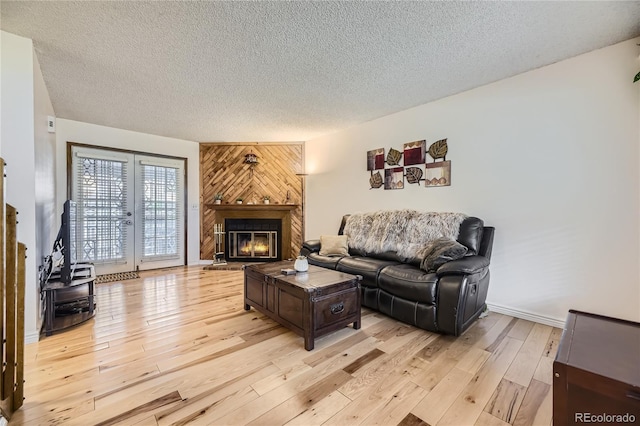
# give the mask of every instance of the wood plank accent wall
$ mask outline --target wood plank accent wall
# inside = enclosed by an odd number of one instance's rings
[[[285,204],[289,193],[288,202],[300,206],[291,212],[291,243],[290,252],[293,257],[298,254],[303,241],[303,177],[295,175],[303,171],[303,143],[233,143],[201,143],[200,148],[200,183],[201,187],[200,210],[200,259],[212,259],[214,250],[213,229],[216,211],[206,204],[212,204],[215,193],[223,193],[223,204],[235,203],[236,198],[242,197],[245,202],[262,203],[263,196],[267,195],[271,197],[271,204]],[[243,163],[245,155],[252,151],[258,158],[258,163],[251,171],[251,166]]]

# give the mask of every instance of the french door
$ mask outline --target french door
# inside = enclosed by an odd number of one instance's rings
[[[184,160],[164,158],[83,147],[72,146],[72,175],[71,188],[72,198],[77,204],[78,227],[77,232],[78,262],[94,263],[97,275],[183,265],[185,260]]]

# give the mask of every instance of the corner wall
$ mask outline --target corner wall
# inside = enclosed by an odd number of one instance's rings
[[[357,126],[335,134],[308,141],[305,145],[307,181],[306,214],[307,238],[336,233],[343,213],[409,208],[430,211],[458,211],[482,218],[486,224],[496,227],[488,301],[498,311],[556,325],[563,324],[568,309],[573,308],[638,321],[640,317],[639,222],[639,201],[640,89],[631,82],[638,69],[638,39],[631,40]],[[446,158],[452,162],[452,187],[429,188],[406,184],[404,190],[369,189],[365,152],[380,147],[402,149],[402,143],[426,139],[428,144],[448,137],[449,152]]]
[[[33,55],[34,91],[34,119],[35,203],[36,245],[34,249],[35,258],[38,268],[43,262],[44,257],[51,254],[53,243],[57,234],[59,225],[56,220],[55,177],[55,133],[48,133],[47,120],[49,116],[56,116],[44,80],[37,57],[34,51]],[[41,314],[42,310],[41,303],[36,291],[37,329],[39,329],[42,322]]]
[[[271,204],[283,204],[288,203],[300,205],[291,214],[291,244],[290,251],[292,255],[297,255],[303,242],[303,207],[302,203],[303,191],[301,179],[297,174],[302,170],[303,148],[302,143],[202,143],[200,147],[200,163],[202,200],[200,250],[202,259],[214,259],[214,247],[213,224],[216,218],[215,209],[211,207],[216,193],[223,193],[223,204],[234,203],[237,198],[243,198],[244,203],[262,203],[262,197],[269,196]],[[251,152],[255,153],[260,161],[252,170],[248,164],[244,164],[245,155]]]
[[[58,119],[56,125],[56,160],[57,164],[56,173],[56,195],[57,217],[62,213],[62,206],[67,197],[67,142],[72,142],[102,147],[112,148],[184,158],[187,158],[187,183],[188,197],[186,209],[188,227],[187,240],[187,264],[200,264],[199,252],[199,144],[195,142],[141,133],[64,119]]]
[[[30,342],[37,341],[39,333],[38,325],[39,315],[39,292],[37,276],[38,254],[39,250],[36,241],[35,155],[34,104],[34,57],[32,40],[1,31],[1,81],[2,87],[1,110],[1,134],[2,155],[6,163],[6,201],[18,210],[17,238],[27,246],[25,301],[25,341]]]

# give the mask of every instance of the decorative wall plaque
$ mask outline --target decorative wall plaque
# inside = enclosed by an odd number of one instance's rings
[[[384,186],[385,190],[390,189],[388,190],[395,189],[404,189],[404,167],[396,167],[392,168],[385,169],[385,181]]]
[[[451,161],[439,161],[441,162],[426,163],[426,170],[425,187],[446,186],[451,186]]]
[[[404,165],[407,166],[418,164],[424,164],[426,155],[426,140],[422,140],[404,144]]]
[[[376,170],[384,169],[385,159],[385,152],[384,148],[378,148],[380,149],[371,150],[367,152],[367,170],[371,171]]]
[[[420,184],[421,181],[425,181],[425,187],[451,186],[451,162],[446,160],[448,149],[447,137],[433,143],[426,149],[426,140],[421,140],[405,143],[402,152],[391,147],[385,156],[385,148],[380,148],[367,151],[367,169],[371,173],[369,181],[371,190],[384,186],[384,189],[404,189],[404,179],[410,184]],[[433,162],[427,162],[427,153],[432,158]],[[404,159],[404,167],[399,164]],[[384,170],[384,179],[381,171]],[[424,163],[425,169],[421,168]]]

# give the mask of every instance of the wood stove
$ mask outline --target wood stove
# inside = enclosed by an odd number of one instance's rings
[[[282,259],[281,254],[282,249],[281,244],[282,221],[279,219],[225,219],[225,229],[226,233],[225,244],[225,256],[228,261],[277,261]]]

